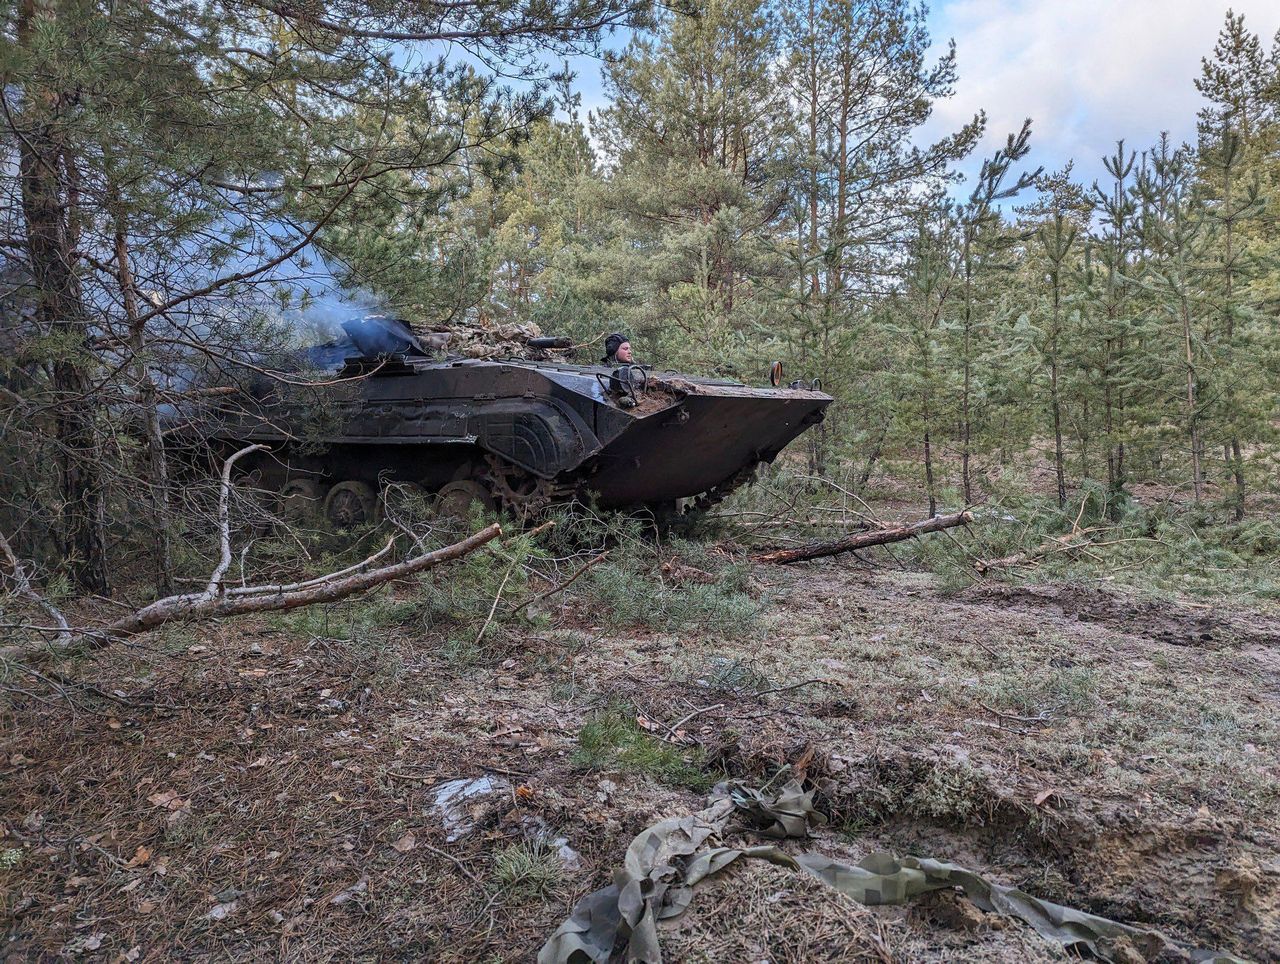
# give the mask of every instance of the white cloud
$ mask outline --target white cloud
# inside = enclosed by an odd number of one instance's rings
[[[960,79],[955,97],[938,105],[927,133],[935,135],[962,125],[979,109],[987,110],[990,129],[979,153],[988,155],[1029,116],[1033,119],[1033,162],[1052,170],[1075,158],[1077,175],[1088,180],[1102,175],[1101,155],[1112,152],[1118,138],[1141,150],[1166,130],[1177,140],[1192,139],[1201,98],[1194,85],[1202,56],[1210,55],[1228,5],[1196,0],[948,0],[936,4],[930,27],[940,51],[949,37],[956,40]],[[1228,0],[1236,12],[1245,14],[1247,27],[1261,35],[1268,47],[1280,23],[1280,6],[1272,0]]]

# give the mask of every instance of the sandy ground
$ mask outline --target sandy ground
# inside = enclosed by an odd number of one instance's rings
[[[9,960],[64,954],[108,961],[197,959],[528,961],[579,896],[606,883],[631,837],[657,818],[699,810],[709,784],[727,775],[759,785],[783,772],[810,780],[832,822],[808,846],[853,859],[878,848],[951,860],[1039,895],[1113,918],[1160,927],[1175,939],[1263,960],[1280,958],[1280,618],[1264,611],[1222,613],[1202,604],[1156,603],[1080,585],[982,586],[947,596],[930,575],[838,561],[752,571],[749,591],[763,611],[746,629],[669,632],[597,626],[591,607],[569,592],[530,625],[509,623],[465,658],[411,620],[358,630],[351,610],[339,607],[306,625],[264,621],[173,633],[72,666],[37,698],[10,694],[0,736],[0,894]],[[948,895],[905,908],[866,909],[774,867],[745,865],[708,885],[663,937],[668,961],[956,960],[1041,961],[1067,957],[1021,924],[991,917]],[[604,714],[621,719],[657,747],[651,758],[583,756],[583,727]],[[482,790],[445,818],[438,796],[479,778]],[[411,604],[425,590],[404,585],[394,591]]]

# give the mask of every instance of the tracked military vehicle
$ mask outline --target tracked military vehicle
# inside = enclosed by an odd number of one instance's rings
[[[247,443],[263,442],[271,449],[243,461],[262,487],[279,493],[285,513],[297,516],[315,508],[340,527],[373,519],[389,482],[397,491],[433,500],[437,509],[459,515],[471,502],[524,515],[567,500],[590,499],[605,508],[648,507],[659,513],[714,504],[751,477],[758,464],[771,462],[788,443],[822,418],[831,397],[807,386],[754,388],[732,381],[697,377],[634,365],[620,368],[572,364],[554,357],[560,339],[531,339],[527,358],[470,359],[432,349],[399,320],[372,317],[344,323],[346,338],[302,353],[306,366],[329,373],[321,388],[302,388],[274,379],[255,387],[251,399],[202,422],[201,434],[223,452]]]

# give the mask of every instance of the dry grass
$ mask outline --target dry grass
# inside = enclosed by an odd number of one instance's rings
[[[943,595],[931,576],[838,563],[793,570],[756,568],[734,591],[773,604],[751,624],[607,625],[586,580],[526,618],[504,620],[464,659],[449,641],[473,639],[487,604],[465,621],[465,592],[424,613],[420,585],[288,623],[238,623],[195,634],[172,633],[58,669],[72,682],[9,696],[2,723],[0,895],[12,952],[27,957],[85,953],[108,959],[202,958],[324,960],[415,957],[459,961],[527,959],[581,894],[607,881],[632,835],[657,818],[698,809],[702,788],[721,771],[759,781],[798,766],[814,781],[835,821],[815,845],[856,855],[878,846],[952,859],[1085,909],[1159,924],[1182,937],[1255,955],[1280,954],[1275,898],[1280,742],[1276,618],[1263,610],[1249,615],[1252,634],[1202,638],[1203,608],[1169,608],[1161,634],[1148,635],[1123,599],[1083,607],[1115,618],[1071,619],[1075,589],[1058,587],[1055,606],[1007,591]],[[965,928],[940,911],[867,910],[773,867],[742,867],[706,889],[666,939],[673,960],[1051,960],[1058,954],[1020,926]],[[490,773],[508,786],[468,808],[473,829],[452,842],[432,802],[439,784]],[[554,863],[543,840],[564,837],[581,856],[580,870]],[[817,679],[823,683],[760,696],[761,690]]]
[[[761,862],[750,862],[731,870],[702,889],[688,913],[670,924],[664,933],[664,946],[672,960],[700,964],[724,961],[767,961],[779,964],[807,964],[813,962],[872,964],[937,959],[976,961],[1016,961],[1032,964],[1069,958],[1022,928],[1013,927],[968,905],[972,918],[958,922],[956,914],[937,914],[938,900],[929,899],[905,911],[870,910],[810,879]]]

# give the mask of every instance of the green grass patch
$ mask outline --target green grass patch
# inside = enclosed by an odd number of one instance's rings
[[[1160,598],[1183,594],[1222,602],[1280,598],[1280,525],[1264,518],[1231,524],[1209,506],[1146,505],[1110,494],[1094,484],[1075,494],[1065,511],[1054,501],[1008,488],[997,492],[995,498],[976,511],[973,526],[904,543],[898,552],[941,577],[943,589],[958,590],[980,581],[1082,582],[1105,578],[1111,586],[1125,586]],[[1001,559],[1020,555],[1028,557],[1024,564],[998,567],[979,575],[973,561]],[[1074,547],[1064,551],[1052,541],[1067,537]]]
[[[1092,668],[1076,666],[1060,667],[1051,666],[1033,667],[1003,676],[991,686],[993,702],[1020,715],[1035,716],[1042,713],[1052,715],[1082,715],[1097,706],[1099,695],[1099,676]]]
[[[585,770],[624,770],[644,775],[666,784],[701,791],[708,789],[714,782],[703,769],[704,754],[700,748],[683,750],[649,735],[638,725],[634,708],[623,704],[615,704],[597,714],[584,725],[577,736],[579,745],[572,758],[574,765]]]

